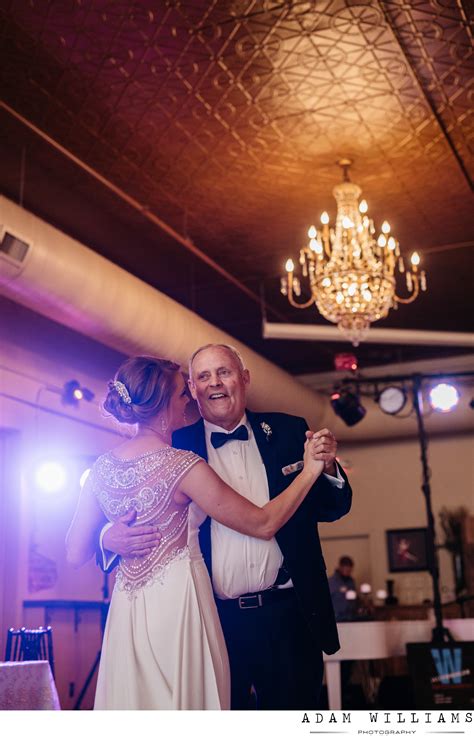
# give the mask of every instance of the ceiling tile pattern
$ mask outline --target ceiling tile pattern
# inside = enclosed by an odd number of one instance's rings
[[[472,33],[464,4],[459,0],[389,0],[383,1],[331,0],[279,2],[268,0],[170,0],[166,2],[111,0],[11,0],[2,4],[0,40],[3,48],[0,78],[2,100],[46,133],[194,241],[225,268],[244,281],[276,278],[286,257],[303,244],[307,227],[324,208],[336,213],[331,191],[341,176],[335,162],[343,155],[354,159],[352,178],[361,185],[375,220],[389,219],[404,249],[427,249],[474,238],[470,196],[474,174],[472,151]]]

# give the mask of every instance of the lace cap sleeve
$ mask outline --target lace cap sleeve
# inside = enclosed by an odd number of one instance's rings
[[[195,464],[204,460],[198,455],[192,451],[178,450],[174,450],[173,461],[172,481],[171,485],[174,489],[176,486]]]

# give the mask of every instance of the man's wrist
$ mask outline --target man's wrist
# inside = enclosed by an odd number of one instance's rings
[[[325,464],[324,469],[324,473],[331,476],[336,477],[337,477],[337,467],[335,461],[333,461],[333,462],[329,464]]]

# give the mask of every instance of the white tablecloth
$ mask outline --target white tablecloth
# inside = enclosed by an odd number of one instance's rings
[[[27,661],[25,662],[0,662],[0,710],[60,710],[59,699],[48,661]]]

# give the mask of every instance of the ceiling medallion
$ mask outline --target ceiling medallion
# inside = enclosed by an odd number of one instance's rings
[[[356,346],[365,338],[371,323],[385,318],[391,308],[397,309],[398,303],[408,304],[416,299],[420,290],[426,291],[426,276],[424,271],[418,272],[420,257],[416,250],[411,256],[411,266],[406,268],[397,240],[390,233],[390,226],[387,220],[383,222],[378,237],[372,220],[367,216],[368,206],[365,200],[358,201],[362,191],[358,185],[350,181],[348,171],[352,162],[348,158],[338,161],[343,171],[343,182],[334,187],[333,194],[337,202],[337,213],[335,227],[329,228],[329,215],[324,211],[321,216],[321,228],[309,227],[309,244],[301,249],[299,260],[302,276],[308,279],[312,295],[305,303],[299,303],[294,299],[301,296],[301,281],[294,273],[294,262],[289,258],[286,264],[287,275],[281,279],[281,291],[295,308],[307,308],[314,303],[323,317],[336,324],[345,336]],[[404,299],[396,294],[396,272],[405,275],[406,286],[409,296]]]

